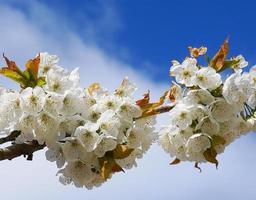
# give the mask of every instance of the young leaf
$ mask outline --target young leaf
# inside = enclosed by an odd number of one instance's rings
[[[176,100],[177,95],[179,94],[179,90],[181,90],[179,86],[178,85],[174,83],[171,87],[169,91],[168,92],[167,96],[168,98],[171,102],[175,102]]]
[[[105,181],[108,177],[109,179],[110,173],[111,175],[113,164],[114,166],[114,161],[112,160],[102,160],[100,163],[101,168],[100,173],[101,176]]]
[[[7,66],[0,69],[0,73],[9,78],[17,82],[21,85],[22,88],[30,87],[41,86],[45,84],[45,80],[42,77],[38,78],[38,71],[40,60],[40,56],[38,56],[34,59],[30,59],[26,64],[26,70],[22,72],[17,66],[15,62],[14,61],[10,61],[8,58],[3,55],[4,58],[6,62]]]
[[[0,74],[2,74],[7,77],[17,82],[22,85],[26,84],[25,83],[25,80],[23,76],[22,76],[16,71],[14,71],[8,68],[5,67],[0,69]]]
[[[0,69],[0,74],[2,74],[7,77],[19,83],[19,84],[24,85],[26,82],[25,78],[23,74],[19,68],[17,66],[15,62],[10,60],[6,57],[3,54],[3,58],[5,59],[7,67],[4,67]]]
[[[221,144],[221,145],[225,145],[226,143],[225,139],[222,137],[218,135],[214,135],[210,138],[212,138],[212,146],[214,147]]]
[[[218,51],[210,62],[209,66],[213,68],[217,71],[221,71],[224,66],[225,60],[229,50],[228,41],[228,39],[226,39]]]
[[[190,53],[190,56],[196,58],[202,55],[206,54],[207,50],[207,48],[203,46],[199,47],[201,48],[195,48],[194,46],[194,48],[190,46],[189,45],[188,49]]]
[[[149,103],[150,98],[149,95],[149,90],[148,93],[144,94],[144,98],[141,99],[136,101],[136,103],[142,110],[142,116],[140,117],[144,117],[151,116],[159,113],[157,111],[156,109],[163,104],[165,100],[167,95],[168,95],[169,91],[167,91],[159,98],[158,102],[153,103]]]
[[[100,174],[102,178],[106,180],[107,179],[110,177],[111,173],[119,172],[121,171],[125,172],[124,171],[116,162],[113,158],[107,157],[101,157],[103,158],[99,158],[99,163],[101,167]]]
[[[231,67],[231,68],[237,65],[240,61],[239,59],[230,59],[232,60],[228,60],[224,61],[223,69],[224,68]]]
[[[176,165],[180,163],[181,162],[180,159],[176,158],[169,164],[172,165]]]
[[[45,77],[39,77],[37,80],[37,86],[41,86],[40,87],[46,84],[46,82]]]
[[[86,89],[89,94],[92,95],[93,93],[94,92],[100,90],[100,88],[101,88],[99,83],[94,83],[92,84]]]
[[[113,150],[113,158],[116,159],[123,159],[127,157],[131,154],[134,149],[131,149],[126,146],[128,145],[123,145],[119,144],[115,147],[117,148]]]
[[[40,56],[39,54],[36,58],[28,60],[26,64],[26,71],[28,71],[32,76],[34,80],[37,80],[38,75],[38,71],[40,62]]]
[[[203,154],[205,158],[207,161],[216,165],[216,169],[218,166],[218,160],[216,158],[217,154],[216,150],[212,147],[211,147],[207,149]]]
[[[150,91],[149,91],[143,95],[144,97],[143,98],[136,101],[136,104],[142,108],[149,104],[150,96]]]
[[[5,59],[7,66],[8,69],[12,71],[15,71],[16,73],[21,75],[22,77],[22,72],[17,66],[15,62],[10,60],[3,54],[3,58]]]
[[[112,168],[112,173],[121,172],[125,172],[122,168],[121,166],[116,163],[115,163]]]

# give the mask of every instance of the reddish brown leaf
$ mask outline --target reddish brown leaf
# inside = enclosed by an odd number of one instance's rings
[[[212,147],[210,148],[208,148],[203,154],[205,158],[207,161],[216,165],[216,169],[218,166],[218,160],[216,159],[217,155],[217,154],[216,150]]]
[[[168,92],[167,97],[168,97],[170,101],[175,102],[179,87],[178,89],[178,86],[175,84],[174,83]]]
[[[26,64],[26,70],[28,70],[35,80],[36,78],[37,80],[38,75],[38,71],[40,62],[40,56],[39,54],[36,58],[28,60]]]
[[[5,59],[7,66],[7,68],[18,73],[18,74],[22,74],[21,70],[18,68],[15,62],[10,60],[3,54],[3,58]]]
[[[134,149],[131,149],[127,147],[129,146],[125,145],[118,144],[114,150],[113,151],[113,158],[116,159],[123,159],[127,157],[131,154]]]
[[[153,103],[149,103],[150,98],[149,96],[149,92],[145,94],[143,99],[141,99],[136,102],[138,106],[142,109],[142,116],[140,118],[151,116],[159,113],[158,110],[158,109],[164,102],[167,96],[168,92],[167,90],[159,99],[158,102]]]
[[[119,172],[125,172],[122,168],[121,166],[116,163],[115,163],[112,168],[112,172],[114,173]]]
[[[138,104],[141,108],[141,109],[145,111],[152,110],[155,108],[156,108],[163,104],[166,97],[168,93],[168,91],[167,91],[159,98],[158,102],[153,103],[149,103],[150,98],[149,97],[149,93],[145,94],[144,97],[145,100],[142,104],[141,102],[143,101],[138,100],[140,101],[139,104],[137,102],[137,106]]]
[[[112,172],[113,173],[123,171],[124,173],[124,170],[117,164],[113,158],[109,157],[101,157],[103,158],[99,158],[99,163],[101,167],[100,170],[100,174],[102,178],[106,180],[107,179],[108,179]]]
[[[225,63],[225,60],[229,50],[228,41],[228,37],[221,46],[220,48],[213,58],[210,62],[210,67],[214,68],[217,71],[223,70],[222,69]]]
[[[112,171],[112,166],[113,164],[107,160],[104,160],[100,163],[101,167],[100,174],[102,178],[106,180],[108,178],[109,178],[110,175]]]
[[[180,159],[176,158],[169,164],[172,165],[176,165],[180,163],[181,162]]]
[[[207,52],[207,48],[203,46],[202,46],[199,48],[197,48],[189,46],[188,49],[190,53],[190,56],[196,58],[201,55],[203,55]]]
[[[147,92],[147,93],[143,95],[144,97],[143,98],[136,101],[136,104],[142,108],[143,107],[144,107],[149,104],[150,96],[150,91]]]

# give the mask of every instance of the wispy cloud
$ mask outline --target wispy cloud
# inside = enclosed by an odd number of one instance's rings
[[[22,157],[11,162],[5,161],[0,163],[0,178],[1,198],[10,200],[15,199],[65,199],[76,198],[99,199],[157,199],[220,199],[254,199],[256,194],[255,189],[256,185],[255,178],[256,159],[253,153],[256,149],[254,138],[247,136],[234,143],[220,158],[220,165],[219,170],[215,170],[213,165],[202,165],[203,173],[199,173],[193,168],[191,163],[186,163],[173,167],[168,166],[170,158],[155,144],[144,158],[138,162],[138,167],[128,171],[124,174],[116,174],[110,181],[99,188],[91,191],[87,191],[71,187],[63,187],[54,176],[57,170],[54,164],[45,160],[43,152],[35,154],[33,162],[25,161]],[[30,7],[26,10],[12,5],[0,5],[0,24],[1,28],[0,35],[0,52],[4,52],[19,63],[24,63],[26,59],[33,57],[38,51],[48,51],[60,56],[62,64],[70,69],[80,66],[81,81],[84,86],[96,81],[100,82],[103,86],[112,90],[117,86],[124,76],[128,75],[139,87],[138,96],[150,88],[155,99],[169,86],[165,84],[159,84],[151,81],[144,75],[139,73],[126,63],[109,54],[100,48],[95,41],[88,43],[70,27],[62,18],[61,14],[57,14],[49,7],[36,1],[31,1],[26,5]],[[103,23],[111,23],[111,19],[116,17],[110,9],[110,18]],[[6,79],[0,78],[1,83],[13,87]],[[161,123],[166,123],[166,116],[158,118]],[[109,9],[106,4],[104,9]]]

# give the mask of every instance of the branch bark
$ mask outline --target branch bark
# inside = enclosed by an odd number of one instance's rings
[[[0,149],[0,161],[5,160],[11,160],[15,158],[23,155],[25,158],[27,155],[27,160],[32,160],[33,154],[35,152],[44,148],[46,146],[44,145],[39,145],[37,141],[33,141],[31,142],[20,144],[14,144],[10,146]]]
[[[16,130],[12,132],[7,136],[2,138],[0,138],[0,144],[6,143],[7,142],[14,141],[21,133],[21,131],[18,131]]]

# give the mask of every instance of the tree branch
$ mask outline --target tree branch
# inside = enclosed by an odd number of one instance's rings
[[[10,146],[0,149],[0,161],[5,160],[11,160],[14,158],[18,157],[22,155],[27,156],[27,160],[32,160],[32,156],[34,152],[42,149],[46,146],[44,145],[39,145],[37,141],[33,141],[31,142],[20,144],[14,144]]]
[[[165,113],[170,111],[174,106],[163,106],[157,109],[156,110],[157,114]]]
[[[7,142],[14,141],[21,133],[21,131],[18,131],[16,130],[12,132],[7,136],[2,138],[0,138],[0,144],[6,143]]]

